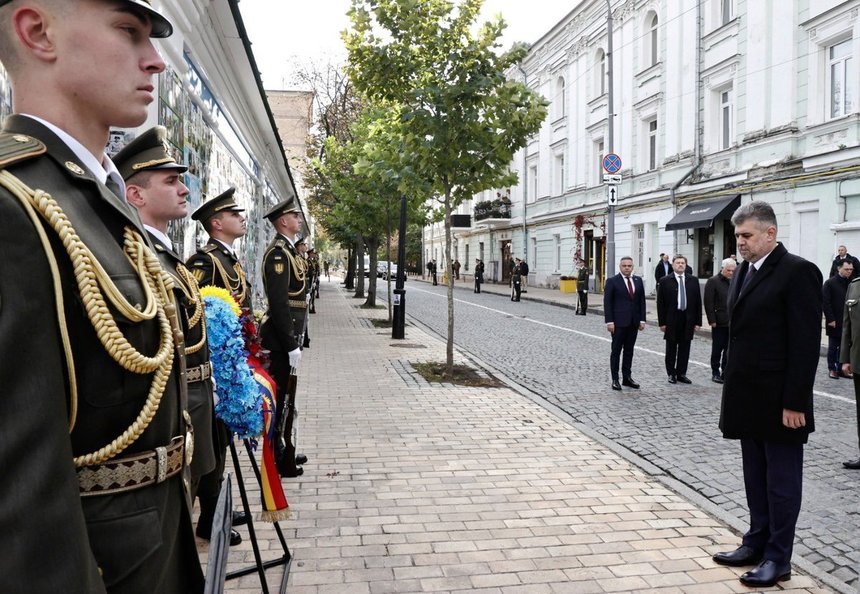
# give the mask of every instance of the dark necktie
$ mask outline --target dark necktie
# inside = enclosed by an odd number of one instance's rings
[[[748,285],[755,274],[757,269],[754,265],[750,264],[742,285],[741,291],[745,290]]]
[[[625,277],[628,291],[630,298],[633,299],[634,293],[634,291],[632,283],[630,277]]]
[[[124,202],[125,202],[126,198],[121,193],[121,189],[119,185],[112,176],[108,176],[105,182],[105,185],[110,191]]]
[[[678,308],[681,312],[686,310],[686,294],[683,276],[678,276],[679,288],[679,304]]]

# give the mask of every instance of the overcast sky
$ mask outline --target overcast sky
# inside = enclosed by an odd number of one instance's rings
[[[273,90],[295,87],[290,82],[295,65],[315,61],[327,61],[344,62],[347,56],[339,34],[349,26],[346,14],[351,0],[316,0],[304,1],[242,0],[239,5],[253,48],[256,61],[261,72],[265,88]],[[506,48],[516,41],[535,42],[572,9],[575,3],[552,0],[484,0],[481,22],[500,12],[508,25],[501,43]]]

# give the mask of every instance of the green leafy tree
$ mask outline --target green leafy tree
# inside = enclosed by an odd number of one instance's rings
[[[402,152],[414,174],[431,182],[445,223],[445,260],[448,271],[448,319],[447,360],[448,372],[453,373],[454,306],[451,249],[451,214],[461,202],[481,191],[516,184],[516,175],[509,170],[512,157],[539,128],[546,115],[546,102],[522,83],[506,79],[506,72],[522,60],[528,51],[518,44],[506,52],[500,52],[499,38],[505,26],[501,16],[474,28],[483,0],[464,0],[457,4],[449,0],[353,0],[350,16],[352,28],[343,34],[349,54],[348,72],[355,88],[372,102],[389,102],[397,105],[402,126]]]

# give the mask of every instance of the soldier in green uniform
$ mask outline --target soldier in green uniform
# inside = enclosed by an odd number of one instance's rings
[[[171,277],[160,267],[135,210],[125,201],[123,180],[104,151],[111,126],[136,127],[146,120],[157,74],[166,68],[150,38],[170,36],[173,26],[144,0],[0,0],[0,58],[12,81],[15,114],[6,119],[0,137],[0,301],[0,470],[5,486],[0,492],[0,525],[9,543],[0,556],[0,592],[128,593],[202,592],[203,580],[191,527],[187,458],[191,455],[191,428],[181,376],[181,331],[171,297]]]
[[[296,235],[301,227],[301,212],[294,201],[286,200],[273,207],[265,216],[274,226],[276,233],[263,258],[262,269],[263,280],[268,301],[268,309],[260,330],[263,347],[271,351],[271,363],[270,372],[277,385],[277,398],[280,409],[287,400],[286,392],[291,371],[297,369],[302,356],[302,334],[306,327],[306,264],[296,246]],[[287,455],[291,458],[287,464],[278,463],[284,476],[295,476],[302,471],[292,463],[292,456],[296,455],[294,450]],[[308,459],[302,454],[298,454],[296,464],[303,463]],[[283,472],[285,466],[290,472]]]
[[[194,429],[194,451],[190,468],[192,500],[196,494],[200,478],[215,468],[216,460],[212,439],[213,411],[212,372],[207,341],[204,308],[197,281],[176,252],[172,241],[167,234],[169,221],[186,219],[188,212],[186,197],[190,194],[180,177],[188,168],[176,162],[167,143],[167,130],[160,125],[146,131],[121,150],[113,159],[126,184],[126,197],[129,203],[136,208],[163,267],[173,278],[175,299],[179,306],[179,316],[184,336],[188,405]]]
[[[235,188],[231,188],[214,198],[204,202],[192,213],[192,219],[200,221],[211,239],[187,260],[187,266],[201,287],[214,286],[226,289],[235,297],[242,307],[251,310],[251,292],[247,284],[245,274],[233,249],[233,243],[247,233],[243,211],[234,200]],[[215,469],[201,478],[197,493],[201,505],[196,532],[198,537],[208,540],[211,536],[212,524],[226,464],[227,451],[233,435],[223,422],[215,418],[212,432],[216,457]],[[233,526],[246,525],[248,518],[244,512],[233,511]],[[236,546],[243,540],[237,531],[231,530],[230,544]]]

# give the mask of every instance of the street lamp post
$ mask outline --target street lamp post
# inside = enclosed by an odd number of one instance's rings
[[[606,56],[608,85],[607,90],[607,112],[608,130],[607,153],[614,153],[614,98],[613,75],[613,24],[611,0],[606,0],[607,8],[607,52]],[[606,261],[607,278],[614,276],[615,272],[615,240],[614,236],[615,224],[615,205],[610,202],[608,206],[608,212],[606,246]]]
[[[401,207],[398,240],[398,262],[396,280],[396,287],[393,292],[394,294],[394,306],[392,326],[392,339],[401,339],[405,338],[405,292],[404,283],[406,275],[405,265],[407,209],[407,204],[406,195],[401,195]]]

